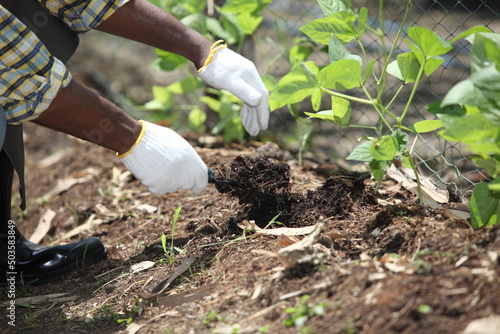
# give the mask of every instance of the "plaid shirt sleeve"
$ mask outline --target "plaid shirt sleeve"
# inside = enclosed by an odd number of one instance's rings
[[[109,17],[112,14],[121,6],[130,0],[37,0],[54,15],[66,22],[76,33],[83,33],[94,28]]]
[[[18,124],[35,119],[46,110],[59,91],[70,83],[71,76],[64,64],[56,58],[52,57],[40,40],[19,20],[7,10],[0,5],[0,104],[5,111],[8,124]],[[129,0],[38,0],[52,12],[63,18],[75,31],[82,33],[96,26],[107,18],[118,8]]]

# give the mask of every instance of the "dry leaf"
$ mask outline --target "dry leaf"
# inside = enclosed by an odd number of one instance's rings
[[[146,204],[141,204],[137,206],[137,209],[141,211],[145,211],[150,214],[154,213],[158,210],[157,207]]]
[[[68,190],[75,185],[87,182],[91,180],[92,180],[93,176],[91,175],[86,175],[86,176],[79,178],[75,178],[71,177],[61,180],[59,180],[54,188],[53,188],[42,197],[46,200],[49,200],[54,196],[64,192]]]
[[[249,221],[245,220],[238,225],[241,229],[255,231],[255,233],[269,235],[274,235],[278,236],[283,235],[291,236],[298,235],[305,235],[309,234],[313,232],[316,226],[311,226],[296,228],[285,228],[263,229],[256,225],[254,220]]]
[[[500,333],[500,315],[492,315],[491,316],[475,320],[469,323],[465,329],[461,334],[496,334]]]
[[[423,199],[426,205],[437,208],[442,207],[437,203],[448,203],[449,199],[449,195],[447,191],[440,189],[435,185],[430,177],[419,175],[421,185],[421,189],[423,194]],[[403,187],[411,191],[415,194],[418,194],[417,183],[413,180],[415,179],[413,170],[407,168],[401,167],[399,168],[393,165],[387,170],[387,175],[399,183],[401,183]]]
[[[279,250],[278,253],[281,257],[286,259],[294,263],[311,263],[315,264],[320,263],[322,259],[326,257],[328,253],[327,249],[325,253],[325,248],[313,247],[317,241],[321,233],[322,228],[324,224],[323,222],[318,222],[313,228],[313,232],[308,235],[303,239],[299,242],[293,244]]]
[[[74,296],[67,296],[67,293],[54,293],[56,294],[51,294],[36,296],[19,298],[15,299],[15,303],[19,306],[38,305],[50,302],[51,303],[63,303],[74,300],[78,297]],[[0,304],[1,306],[7,305],[8,301],[5,303]]]
[[[300,241],[300,240],[292,236],[282,235],[281,234],[279,241],[278,239],[278,244],[281,246],[288,246]]]
[[[206,297],[212,295],[217,285],[218,284],[210,284],[205,286],[204,286],[187,291],[182,293],[169,295],[167,296],[162,296],[158,297],[158,304],[162,306],[167,306],[172,307],[184,304],[185,303],[192,302]]]
[[[148,269],[153,267],[155,264],[155,262],[149,261],[144,261],[135,264],[130,267],[131,274],[132,273],[137,273]]]
[[[34,243],[40,243],[48,232],[49,232],[51,225],[52,220],[53,220],[56,215],[56,212],[50,209],[48,209],[43,216],[42,216],[36,229],[30,237],[29,240]]]

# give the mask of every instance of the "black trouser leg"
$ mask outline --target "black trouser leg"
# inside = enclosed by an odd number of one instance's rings
[[[2,149],[0,153],[0,233],[6,233],[8,226],[8,222],[11,218],[11,210],[12,188],[14,172],[14,167],[4,149]]]
[[[18,285],[29,282],[42,283],[50,282],[61,278],[75,270],[90,264],[98,262],[107,256],[104,246],[98,238],[91,238],[61,246],[48,247],[35,244],[25,239],[11,222],[11,202],[14,167],[6,153],[3,149],[0,153],[0,287],[9,284],[14,284]]]

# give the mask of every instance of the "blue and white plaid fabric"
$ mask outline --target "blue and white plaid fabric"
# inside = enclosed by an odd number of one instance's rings
[[[59,91],[70,83],[72,77],[62,62],[51,56],[49,52],[32,31],[21,21],[0,5],[0,105],[4,110],[0,109],[5,115],[8,124],[19,124],[34,119],[48,107]],[[129,0],[37,0],[54,15],[66,22],[76,33],[83,33],[95,27],[106,19]]]

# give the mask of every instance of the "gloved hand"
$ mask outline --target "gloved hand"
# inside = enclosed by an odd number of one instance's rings
[[[201,193],[206,187],[208,183],[208,171],[207,167],[191,145],[173,130],[149,122],[139,121],[144,125],[141,134],[132,148],[127,152],[118,156],[126,167],[153,193],[159,195],[180,190],[190,190],[196,194]]]
[[[232,93],[244,102],[241,112],[241,116],[242,124],[250,135],[254,136],[258,134],[260,130],[267,130],[269,119],[269,112],[268,93],[258,73],[254,64],[249,60],[226,48],[222,48],[215,43],[212,47],[215,52],[213,50],[204,66],[199,71],[199,77],[208,84],[218,89],[223,89]]]

